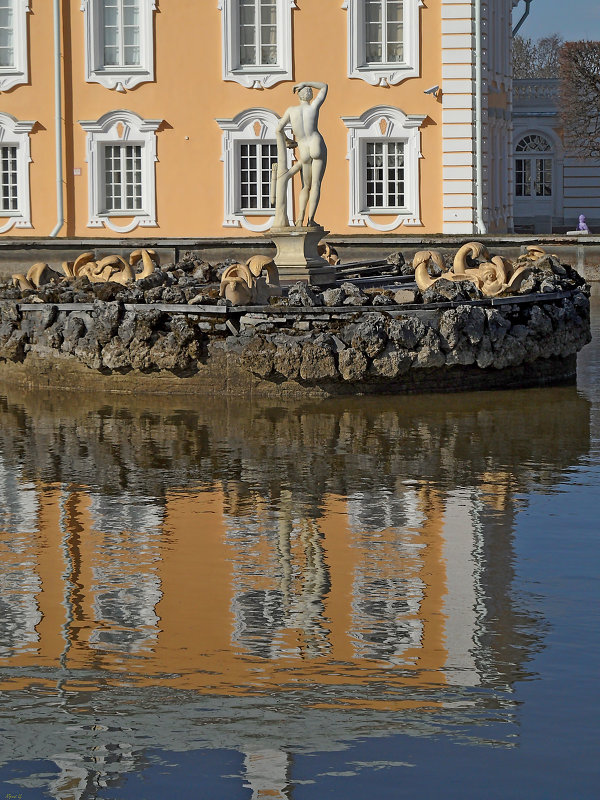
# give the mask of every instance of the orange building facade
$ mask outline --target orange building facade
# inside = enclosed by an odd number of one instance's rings
[[[328,162],[317,220],[335,234],[468,233],[511,230],[512,214],[510,31],[513,0],[495,2],[432,0],[426,6],[419,0],[161,0],[0,0],[0,152],[1,164],[0,233],[12,237],[222,237],[266,234],[273,220],[269,183],[275,151],[275,125],[286,108],[297,101],[291,90],[297,81],[327,81],[330,92],[321,110],[320,128],[328,147]]]

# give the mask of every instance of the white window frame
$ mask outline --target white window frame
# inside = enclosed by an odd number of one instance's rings
[[[276,64],[255,66],[253,65],[241,66],[239,56],[239,17],[237,0],[218,0],[218,7],[222,15],[222,72],[223,80],[236,82],[246,88],[265,89],[284,81],[293,80],[292,10],[297,9],[296,0],[277,0],[277,42],[278,58]]]
[[[31,217],[29,167],[32,160],[30,153],[30,134],[36,121],[20,121],[9,114],[0,111],[0,146],[15,146],[17,150],[17,210],[0,210],[0,219],[6,219],[5,223],[0,227],[0,235],[15,227],[22,228],[32,228]]]
[[[407,115],[400,109],[390,106],[379,106],[366,110],[360,117],[341,117],[348,129],[348,150],[350,194],[349,199],[350,207],[349,226],[367,226],[382,232],[391,231],[402,225],[409,226],[421,226],[420,211],[420,178],[419,159],[422,158],[420,128],[427,115]],[[402,141],[404,145],[404,207],[400,209],[369,209],[366,204],[366,167],[365,150],[367,141],[387,141]],[[395,219],[388,223],[380,223],[375,220],[375,216],[395,214]]]
[[[348,77],[360,79],[374,86],[383,86],[396,85],[411,77],[420,77],[420,9],[423,5],[423,0],[404,0],[403,28],[404,32],[404,61],[400,63],[387,63],[375,64],[366,62],[365,43],[364,0],[344,0],[342,7],[348,11]]]
[[[13,0],[14,26],[13,33],[14,55],[14,62],[13,66],[0,67],[0,91],[6,91],[18,85],[28,83],[28,59],[27,36],[27,15],[30,11],[30,0]]]
[[[117,233],[127,233],[137,227],[156,227],[156,187],[155,164],[157,160],[156,147],[156,132],[162,121],[157,119],[143,119],[133,112],[125,110],[116,110],[105,114],[95,121],[80,121],[80,125],[87,134],[87,146],[89,219],[87,227],[96,228],[104,226]],[[129,144],[142,146],[142,211],[105,211],[105,184],[103,148],[107,144]],[[120,226],[113,222],[112,217],[134,217],[128,224]]]
[[[156,0],[140,0],[140,66],[104,66],[102,39],[103,22],[102,13],[102,0],[81,0],[81,9],[84,14],[85,40],[85,74],[87,82],[100,84],[106,88],[122,92],[133,89],[141,83],[154,81],[154,56],[153,15],[156,10]]]
[[[224,164],[224,214],[223,227],[241,227],[254,232],[263,232],[269,229],[273,224],[275,212],[274,208],[267,211],[248,212],[241,209],[240,173],[239,168],[239,148],[242,143],[276,143],[276,127],[280,119],[277,114],[267,108],[252,108],[243,111],[231,119],[216,119],[217,123],[223,131],[222,140],[222,160]],[[254,223],[248,218],[254,215],[270,216],[264,223]],[[288,182],[288,208],[292,209],[292,181]],[[288,149],[288,168],[293,164],[293,151]]]

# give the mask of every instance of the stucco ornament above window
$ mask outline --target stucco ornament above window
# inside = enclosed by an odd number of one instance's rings
[[[360,117],[342,117],[348,129],[348,150],[350,194],[350,226],[367,226],[383,232],[393,230],[402,225],[411,226],[421,226],[419,160],[422,156],[420,150],[420,128],[426,118],[426,115],[407,115],[399,109],[391,106],[378,106],[365,111]],[[382,222],[376,221],[378,216],[393,216],[392,221]]]
[[[6,220],[0,227],[0,235],[15,227],[31,228],[30,188],[29,183],[30,145],[30,134],[35,121],[20,121],[6,113],[0,113],[0,220]]]
[[[223,80],[234,81],[247,88],[264,89],[293,78],[292,39],[292,10],[297,9],[296,0],[218,0],[218,8],[222,14],[222,68]]]
[[[153,14],[156,9],[156,0],[81,0],[81,9],[84,13],[85,29],[85,67],[86,81],[98,83],[107,88],[123,92],[134,88],[140,84],[154,80]]]
[[[361,79],[374,86],[396,85],[408,78],[420,76],[420,9],[423,5],[422,0],[344,0],[342,7],[348,11],[348,77]]]
[[[80,125],[87,133],[87,145],[89,212],[88,227],[106,227],[117,233],[127,233],[139,226],[156,227],[156,187],[155,183],[156,141],[156,131],[163,120],[143,119],[133,112],[125,110],[117,110],[105,114],[95,121],[80,121]],[[114,220],[120,216],[129,220],[123,225],[118,225]]]
[[[29,0],[0,0],[0,91],[6,91],[18,85],[28,83],[27,14],[31,11]]]

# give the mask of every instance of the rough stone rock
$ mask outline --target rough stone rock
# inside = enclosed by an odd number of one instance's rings
[[[442,278],[435,282],[432,286],[423,293],[423,303],[430,303],[478,299],[483,297],[482,293],[471,280],[452,281]]]
[[[403,269],[406,263],[403,255],[399,250],[390,254],[386,259],[386,264],[387,264],[394,268],[391,270],[392,274],[404,274]]]
[[[17,305],[11,301],[0,301],[0,319],[2,323],[9,322],[17,324],[22,319],[22,315]]]
[[[407,317],[403,318],[390,320],[388,324],[388,337],[399,347],[408,350],[414,350],[425,335],[427,329],[423,322],[416,317]]]
[[[494,358],[494,354],[491,341],[489,335],[485,334],[482,338],[476,354],[476,363],[480,368],[484,369],[492,365]]]
[[[466,305],[444,311],[441,316],[439,329],[442,337],[442,345],[444,350],[451,350],[466,344],[475,345],[480,342],[484,332],[486,317],[485,311],[479,307]]]
[[[0,344],[0,359],[16,362],[22,362],[25,357],[28,340],[27,334],[23,331],[15,329],[4,343]]]
[[[139,279],[136,283],[139,288],[144,292],[151,289],[161,286],[167,281],[167,274],[161,270],[156,270],[146,277]]]
[[[524,295],[532,293],[537,291],[539,287],[539,282],[535,275],[531,274],[526,278],[522,282],[517,290],[516,294],[520,295]]]
[[[102,367],[101,347],[93,333],[82,337],[78,341],[76,346],[73,351],[74,356],[91,369],[98,370]]]
[[[328,378],[334,378],[338,375],[334,356],[331,346],[323,342],[304,342],[302,348],[302,359],[300,371],[300,377],[304,380],[314,382]]]
[[[404,350],[399,350],[389,343],[384,351],[373,360],[370,370],[372,374],[383,378],[392,379],[408,371],[414,360],[414,355]]]
[[[343,379],[349,382],[362,380],[366,375],[368,367],[368,360],[362,352],[351,347],[345,349],[338,354],[338,361],[339,371]]]
[[[401,289],[395,292],[393,299],[395,303],[400,305],[407,304],[413,304],[416,302],[418,293],[414,290],[406,289]]]
[[[553,292],[560,291],[562,287],[554,280],[552,275],[552,277],[542,280],[539,287],[539,291],[543,293],[549,293]]]
[[[129,353],[129,349],[120,338],[115,337],[102,348],[101,355],[104,368],[112,370],[119,370],[127,368],[131,366],[131,362]]]
[[[511,332],[505,336],[500,347],[496,351],[495,357],[493,362],[493,366],[498,369],[510,366],[518,366],[525,360],[526,354],[526,349],[523,341],[512,336]]]
[[[487,318],[487,327],[491,343],[494,348],[499,347],[511,325],[510,321],[505,318],[499,310],[493,308],[484,310]]]
[[[429,326],[419,344],[419,348],[415,365],[416,367],[425,368],[435,368],[445,365],[446,358],[441,348],[440,340],[434,329]]]
[[[117,332],[123,311],[122,303],[118,302],[119,301],[103,303],[96,301],[94,305],[92,328],[91,331],[101,345],[106,344]]]
[[[241,357],[241,361],[243,366],[255,374],[261,377],[266,378],[270,376],[274,369],[274,356],[276,349],[275,345],[261,336],[254,336],[244,348]]]
[[[385,347],[387,340],[387,335],[385,329],[385,321],[382,315],[373,313],[368,315],[364,322],[357,324],[355,328],[350,342],[352,347],[364,353],[369,357],[372,358],[379,354]]]
[[[540,271],[561,276],[568,274],[566,270],[562,265],[557,257],[553,255],[548,254],[543,256],[535,262],[535,268]]]
[[[329,307],[341,306],[346,297],[345,291],[340,287],[326,289],[322,294],[323,304]]]
[[[178,343],[184,346],[192,342],[196,338],[196,333],[191,320],[185,315],[181,314],[171,315],[169,323],[170,329]]]
[[[134,336],[140,341],[148,341],[159,327],[162,319],[162,314],[157,308],[133,312],[134,332]],[[130,319],[127,313],[119,330],[119,335],[124,341],[128,332],[122,328]]]
[[[528,326],[531,334],[542,338],[551,335],[553,330],[551,320],[544,312],[540,306],[533,306],[529,315]]]
[[[107,301],[105,302],[113,301],[120,296],[127,293],[127,287],[126,287],[118,283],[108,281],[110,282],[95,284],[93,288],[95,296],[99,301]]]
[[[322,296],[305,283],[299,282],[290,287],[288,294],[288,302],[290,306],[295,306],[312,307],[321,306],[323,302]]]
[[[167,287],[162,290],[162,296],[160,302],[168,304],[182,304],[186,302],[186,298],[182,289],[173,285],[172,287]]]
[[[302,358],[302,346],[295,340],[291,338],[277,341],[274,357],[274,369],[280,374],[289,379],[295,379],[299,377]]]
[[[377,293],[372,298],[372,306],[385,306],[394,305],[395,301],[394,298],[390,297],[383,293]]]
[[[172,332],[165,335],[161,336],[155,341],[150,350],[150,359],[153,366],[160,370],[180,371],[185,369],[190,366],[192,360],[189,351],[179,338]]]
[[[64,325],[62,350],[67,353],[73,353],[80,338],[84,337],[87,330],[83,315],[78,313],[73,313],[68,315]]]
[[[136,337],[129,343],[129,356],[132,368],[142,371],[147,371],[151,369],[153,365],[150,354],[151,350],[151,346],[146,340],[142,341]]]

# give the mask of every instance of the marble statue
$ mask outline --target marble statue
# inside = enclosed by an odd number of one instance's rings
[[[299,212],[295,223],[295,227],[303,227],[306,218],[306,227],[316,227],[315,214],[319,201],[322,180],[327,161],[327,148],[318,128],[319,111],[327,95],[328,84],[320,82],[302,82],[293,87],[293,92],[298,95],[299,104],[288,108],[280,119],[276,129],[278,162],[273,171],[275,193],[275,211],[274,228],[290,227],[287,206],[287,187],[294,174],[301,171],[302,187],[299,197]],[[286,148],[298,148],[298,161],[288,170]],[[295,139],[289,139],[284,130],[290,124]],[[313,100],[313,89],[319,90]]]

